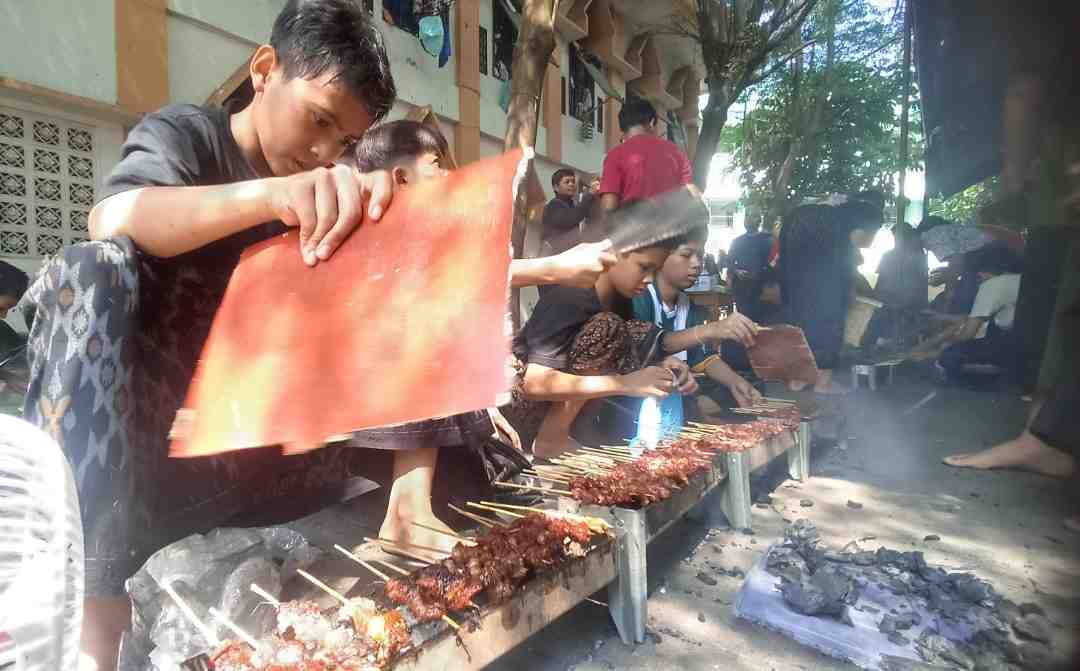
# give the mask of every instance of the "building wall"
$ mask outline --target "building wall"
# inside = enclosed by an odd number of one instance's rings
[[[0,3],[0,75],[67,94],[111,104],[117,102],[117,83],[114,0],[79,0],[77,4],[67,0],[8,0]]]

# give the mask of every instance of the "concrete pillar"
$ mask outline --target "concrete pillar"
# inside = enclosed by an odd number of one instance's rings
[[[454,130],[455,155],[458,165],[464,165],[480,158],[480,87],[479,54],[480,0],[458,0],[456,4],[456,42],[455,47],[457,72],[456,74],[459,98],[459,111],[457,123]]]
[[[115,0],[117,91],[117,105],[129,113],[141,114],[155,111],[168,103],[169,93],[166,11],[166,0]]]

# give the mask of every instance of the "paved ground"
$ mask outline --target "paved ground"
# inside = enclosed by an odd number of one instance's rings
[[[827,658],[784,637],[734,618],[731,605],[742,581],[721,572],[736,567],[746,571],[769,545],[780,538],[787,523],[802,516],[815,521],[827,542],[840,546],[857,539],[864,550],[884,546],[925,551],[928,562],[973,571],[1015,602],[1036,601],[1057,625],[1056,642],[1063,659],[1070,658],[1080,636],[1080,540],[1061,526],[1066,504],[1063,484],[1039,476],[1008,472],[983,473],[954,470],[941,464],[941,457],[955,451],[979,448],[1012,436],[1021,426],[1028,407],[1017,395],[944,388],[899,376],[896,386],[872,393],[865,390],[845,400],[849,420],[847,449],[822,446],[814,454],[811,479],[802,484],[777,478],[755,482],[757,497],[771,495],[771,502],[754,507],[754,535],[687,522],[677,526],[650,548],[649,642],[631,647],[620,642],[604,608],[584,603],[492,667],[498,671],[572,671],[689,669],[749,670],[850,669],[855,667]],[[699,571],[713,576],[715,586],[698,580]],[[937,396],[917,409],[908,410],[934,391]],[[848,500],[863,504],[859,511],[847,507]],[[922,540],[931,533],[941,537],[937,543]],[[799,505],[804,498],[814,502],[810,508]]]

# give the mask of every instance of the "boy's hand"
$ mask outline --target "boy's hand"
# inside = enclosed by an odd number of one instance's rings
[[[707,326],[709,339],[714,341],[731,340],[742,343],[746,348],[754,345],[755,336],[759,328],[758,324],[738,312]]]
[[[733,396],[736,402],[740,408],[752,407],[761,400],[762,396],[760,392],[749,383],[746,379],[739,375],[735,374],[725,384]]]
[[[552,258],[553,268],[552,273],[556,284],[584,289],[593,288],[600,274],[616,263],[617,259],[612,250],[612,243],[608,240],[595,243],[582,243],[557,255]]]
[[[619,377],[621,393],[629,396],[663,398],[669,395],[674,388],[674,382],[672,374],[668,369],[658,366],[650,366],[637,371]]]
[[[392,196],[392,182],[389,172],[381,171],[365,174],[345,165],[336,165],[330,168],[321,168],[278,179],[270,195],[272,209],[277,217],[288,226],[299,227],[301,253],[305,263],[312,267],[322,260],[326,260],[357,226],[366,218],[377,221],[385,210]]]
[[[698,384],[686,362],[679,358],[674,356],[669,356],[662,361],[661,365],[672,373],[675,377],[675,384],[678,392],[685,395],[695,393],[698,389]]]

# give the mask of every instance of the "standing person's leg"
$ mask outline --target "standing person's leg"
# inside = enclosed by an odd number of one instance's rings
[[[380,527],[379,537],[390,540],[450,551],[456,542],[445,533],[454,534],[453,530],[435,515],[432,502],[434,478],[440,450],[458,450],[466,448],[492,433],[492,425],[486,411],[408,423],[402,425],[356,432],[349,440],[350,447],[389,450],[393,453],[392,479],[387,509]],[[410,552],[426,553],[421,550],[410,549]]]
[[[24,304],[34,317],[27,348],[30,377],[23,416],[49,433],[65,452],[75,474],[85,542],[85,598],[81,648],[85,657],[100,669],[115,669],[120,638],[130,621],[129,602],[124,591],[124,580],[134,573],[140,553],[135,532],[136,519],[147,514],[135,498],[134,402],[130,377],[135,363],[133,336],[139,305],[138,266],[131,241],[125,239],[71,245],[46,265],[28,291]]]
[[[582,400],[553,402],[537,433],[533,448],[534,456],[545,458],[556,457],[577,445],[570,436],[571,427],[586,402]]]

